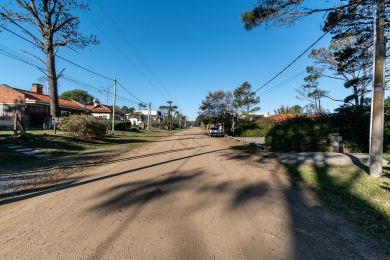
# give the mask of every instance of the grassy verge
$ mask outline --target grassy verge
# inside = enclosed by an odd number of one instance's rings
[[[361,227],[373,237],[390,242],[390,169],[386,168],[386,173],[384,177],[380,178],[375,178],[369,177],[364,168],[360,168],[356,166],[324,166],[302,165],[285,165],[291,181],[294,182],[305,191],[307,191],[325,204],[325,206],[342,215],[351,222]]]
[[[343,216],[350,222],[356,225],[373,237],[382,241],[390,242],[390,167],[384,167],[385,175],[381,178],[374,178],[369,176],[367,167],[363,165],[351,165],[343,166],[329,165],[321,166],[302,164],[281,164],[282,168],[288,177],[293,186],[314,197],[326,207],[338,214]],[[234,149],[241,153],[258,156],[261,160],[270,159],[276,162],[277,158],[271,153],[263,151],[255,146],[235,146]],[[388,153],[384,158],[390,161],[390,156]]]
[[[7,148],[6,145],[0,145],[0,170],[18,170],[37,167],[49,166],[59,161],[66,159],[66,160],[77,159],[106,151],[113,151],[118,152],[135,148],[145,143],[156,141],[161,138],[169,135],[172,133],[164,130],[156,130],[149,132],[143,132],[117,131],[115,136],[106,136],[100,139],[86,140],[72,137],[63,132],[58,131],[56,136],[52,130],[43,131],[41,130],[35,130],[27,132],[29,133],[25,136],[15,138],[12,132],[8,131],[0,131],[0,136],[6,139],[0,140],[0,144],[13,144],[41,150],[50,156],[46,159],[41,159],[31,156],[27,156]]]

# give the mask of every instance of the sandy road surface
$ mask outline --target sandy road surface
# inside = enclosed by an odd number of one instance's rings
[[[233,144],[222,138],[208,138],[200,129],[190,129],[117,158],[106,164],[87,168],[84,172],[74,176],[67,183],[42,190],[33,190],[16,198],[4,198],[0,202],[0,259],[364,259],[383,259],[388,258],[379,244],[357,233],[347,224],[295,190],[278,170],[277,163],[260,163],[251,158],[238,154],[228,147]]]

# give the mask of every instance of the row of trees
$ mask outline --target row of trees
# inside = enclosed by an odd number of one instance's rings
[[[373,93],[370,129],[370,174],[380,176],[382,172],[384,117],[384,94],[388,72],[385,68],[385,63],[389,50],[386,46],[386,39],[390,29],[389,8],[389,1],[383,0],[353,0],[319,1],[314,4],[307,0],[259,0],[254,8],[242,14],[242,20],[248,30],[261,25],[272,27],[292,24],[304,17],[318,13],[323,13],[325,18],[322,27],[323,32],[332,34],[332,40],[327,48],[314,49],[310,55],[314,61],[314,65],[307,68],[308,74],[305,78],[305,84],[299,89],[299,93],[311,100],[315,108],[321,112],[321,98],[326,97],[333,99],[326,90],[319,88],[318,79],[322,77],[327,77],[339,80],[343,82],[344,87],[351,90],[351,94],[339,101],[345,102],[344,107],[363,109],[369,101],[366,97],[369,92],[369,85],[373,86]],[[376,76],[370,75],[373,70]]]
[[[260,0],[255,8],[242,14],[242,20],[248,30],[252,29],[257,26],[264,25],[269,28],[293,24],[301,18],[317,13],[325,13],[325,19],[322,26],[322,31],[331,33],[332,39],[328,47],[312,50],[309,56],[313,61],[313,65],[307,66],[307,74],[304,80],[304,85],[297,89],[299,98],[308,100],[313,110],[319,113],[324,111],[321,101],[322,98],[328,98],[337,101],[343,102],[348,105],[362,107],[367,104],[367,94],[369,94],[372,82],[374,38],[374,21],[376,9],[376,0],[343,0],[327,2],[322,4],[323,8],[317,8],[306,0],[293,1],[287,0]],[[344,87],[350,90],[351,94],[340,100],[331,97],[329,90],[320,87],[319,82],[320,78],[329,78],[341,81]],[[385,22],[385,33],[389,31],[389,21]],[[387,9],[386,17],[390,14]]]
[[[197,123],[210,124],[221,124],[225,129],[234,128],[234,119],[238,114],[248,118],[252,112],[260,110],[258,106],[260,102],[260,99],[252,89],[251,83],[245,82],[243,84],[236,88],[233,92],[220,90],[218,91],[209,92],[208,94],[201,103],[199,109],[200,111],[197,119]]]
[[[332,98],[328,90],[319,87],[319,78],[329,78],[340,80],[346,88],[351,90],[351,94],[347,96],[342,100],[337,100],[349,105],[362,107],[367,104],[367,94],[369,94],[372,82],[374,38],[374,20],[376,13],[376,0],[342,0],[324,3],[322,8],[316,8],[309,4],[307,0],[294,1],[284,0],[260,0],[255,8],[242,14],[242,20],[248,30],[258,26],[275,27],[294,24],[298,19],[317,13],[325,13],[325,19],[322,27],[322,31],[331,33],[332,39],[328,47],[312,50],[309,56],[313,61],[313,65],[307,67],[307,75],[304,79],[305,84],[297,90],[300,98],[308,99],[314,106],[317,111],[322,111],[321,98]],[[389,32],[389,21],[386,19],[385,34]],[[386,10],[386,18],[390,11]]]

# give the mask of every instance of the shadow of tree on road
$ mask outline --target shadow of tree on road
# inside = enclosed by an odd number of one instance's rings
[[[131,223],[140,213],[145,206],[152,202],[156,202],[163,197],[173,193],[176,193],[190,186],[189,183],[196,180],[204,174],[204,170],[199,169],[189,172],[185,172],[181,171],[168,173],[166,177],[155,178],[142,181],[129,182],[116,185],[102,192],[98,196],[94,196],[93,199],[108,198],[89,209],[89,213],[93,212],[104,215],[108,214],[112,214],[119,211],[125,210],[130,207],[132,209],[122,222],[110,231],[106,238],[99,245],[92,258],[100,258],[109,249],[116,240],[126,229]]]
[[[326,164],[326,157],[313,162],[311,171],[307,171],[305,163],[294,163],[280,162],[277,156],[271,153],[266,153],[249,145],[231,147],[237,152],[247,155],[246,161],[254,163],[260,169],[265,167],[274,169],[270,175],[276,183],[282,187],[289,209],[291,221],[291,229],[294,235],[295,242],[294,259],[311,258],[339,258],[344,255],[353,258],[376,258],[380,259],[388,255],[390,251],[373,240],[368,241],[364,236],[360,235],[359,228],[367,231],[387,244],[390,240],[390,229],[389,214],[385,215],[384,212],[356,192],[355,187],[361,183],[362,178],[368,178],[363,165],[359,165],[351,171],[351,166],[344,166],[350,171],[339,172],[331,166]],[[227,153],[226,158],[243,162],[243,156],[235,156]],[[386,174],[382,179],[375,183],[377,191],[380,187],[380,184],[387,180],[390,175]],[[322,203],[342,217],[335,216],[326,211],[321,205]],[[306,191],[313,195],[321,204],[312,202]],[[286,175],[289,185],[282,185]],[[372,250],[361,250],[362,246],[368,247]],[[355,224],[348,224],[346,220],[350,221]],[[310,255],[315,251],[318,255]],[[356,228],[355,223],[361,227]],[[313,183],[308,183],[309,179]]]
[[[150,168],[179,161],[185,160],[196,157],[214,153],[227,150],[227,147],[222,149],[215,150],[199,153],[193,154],[188,156],[180,157],[144,166],[103,176],[90,179],[84,180],[80,177],[79,181],[68,183],[66,182],[48,186],[42,187],[37,190],[34,189],[30,191],[30,190],[14,192],[2,194],[0,196],[0,205],[12,203],[23,200],[28,199],[35,197],[44,195],[50,193],[68,189],[108,179],[120,176],[122,175],[136,172]]]

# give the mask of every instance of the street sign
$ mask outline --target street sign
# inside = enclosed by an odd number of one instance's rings
[[[60,118],[58,117],[52,117],[52,125],[58,125],[60,122]]]

